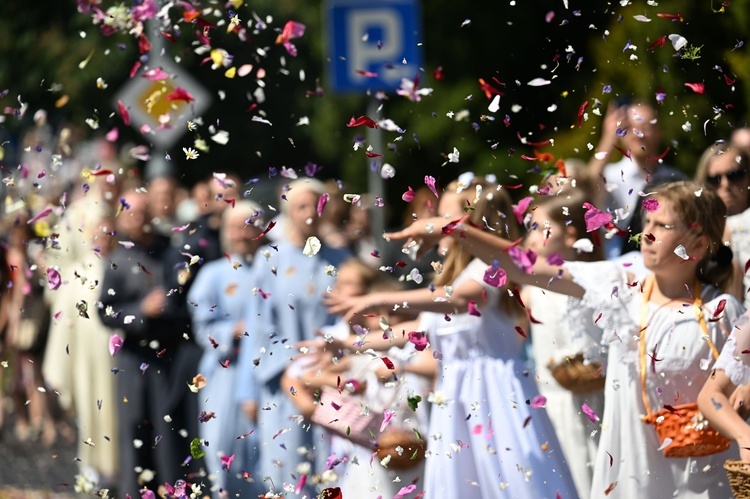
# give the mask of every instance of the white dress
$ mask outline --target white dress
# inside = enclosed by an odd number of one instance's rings
[[[746,311],[735,323],[730,336],[727,340],[714,367],[723,370],[734,385],[737,386],[750,383],[750,357],[747,352],[750,351],[750,311]]]
[[[675,498],[686,499],[709,498],[731,498],[732,494],[722,467],[724,461],[738,454],[735,447],[723,453],[697,458],[666,458],[659,449],[661,444],[653,427],[640,421],[646,411],[642,398],[638,347],[643,299],[640,285],[628,286],[625,269],[611,262],[583,263],[566,263],[567,269],[577,283],[585,289],[584,304],[593,309],[604,332],[603,341],[609,348],[609,355],[601,436],[592,485],[591,498]],[[710,374],[714,360],[692,306],[660,308],[650,303],[647,308],[646,351],[658,360],[647,359],[646,387],[652,410],[661,409],[665,404],[676,405],[695,402],[704,383]],[[733,322],[742,312],[743,306],[732,296],[707,285],[702,287],[703,310],[711,339],[718,350],[726,343],[724,329],[729,331]],[[725,300],[725,309],[714,322],[713,317],[721,300]]]
[[[453,314],[448,322],[443,314],[423,313],[419,329],[428,333],[434,353],[441,361],[430,417],[425,479],[425,499],[462,498],[533,498],[578,497],[561,449],[545,408],[531,408],[530,402],[538,393],[532,374],[526,371],[525,363],[521,358],[522,340],[511,318],[497,306],[501,290],[485,285],[488,297],[487,304],[480,307],[481,317],[466,314]],[[459,276],[453,284],[454,289],[468,278],[483,284],[483,276],[488,265],[475,259]]]
[[[600,435],[598,424],[591,421],[581,410],[584,402],[598,414],[603,413],[604,401],[604,390],[584,394],[577,394],[559,385],[552,375],[548,365],[551,360],[556,364],[583,352],[587,362],[600,362],[605,369],[606,351],[602,353],[601,340],[602,330],[593,323],[592,312],[581,305],[579,300],[560,294],[534,287],[529,287],[530,300],[526,304],[535,319],[540,322],[531,324],[532,349],[535,365],[536,378],[539,391],[547,400],[546,405],[551,420],[561,445],[580,497],[589,497],[594,464]]]

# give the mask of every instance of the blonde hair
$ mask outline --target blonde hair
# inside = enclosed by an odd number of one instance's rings
[[[579,260],[584,261],[595,261],[603,259],[603,251],[601,245],[597,243],[594,236],[595,232],[587,232],[585,220],[585,210],[582,205],[589,200],[585,192],[579,189],[573,188],[568,188],[557,195],[540,197],[536,202],[536,207],[543,208],[547,213],[551,221],[565,228],[572,227],[575,231],[577,240],[584,238],[591,241],[594,246],[594,251],[587,253],[579,253]]]
[[[512,214],[512,201],[506,190],[499,185],[488,181],[483,177],[475,177],[467,185],[455,180],[445,188],[445,192],[452,192],[458,194],[468,216],[466,223],[490,231],[498,237],[503,237],[515,241],[520,235],[520,230],[515,218]],[[474,256],[461,245],[456,244],[450,251],[444,262],[441,274],[437,275],[434,281],[435,286],[450,285],[469,264]],[[510,314],[514,303],[512,297],[504,293],[501,298],[501,306]],[[508,287],[512,289],[512,283],[508,283]]]
[[[715,191],[703,188],[699,184],[689,181],[678,181],[657,188],[653,197],[669,203],[674,212],[696,236],[705,236],[708,240],[706,256],[699,261],[697,269],[697,278],[705,283],[713,285],[722,290],[727,290],[731,284],[733,275],[732,255],[730,249],[723,244],[723,239],[727,210],[721,199]]]

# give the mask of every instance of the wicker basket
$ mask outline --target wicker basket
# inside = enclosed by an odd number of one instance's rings
[[[727,460],[724,465],[729,481],[735,499],[750,499],[750,463],[739,460]]]
[[[731,441],[712,428],[703,417],[695,403],[677,405],[670,410],[664,408],[644,418],[644,422],[652,424],[655,428],[659,441],[664,442],[667,438],[671,438],[672,442],[662,450],[665,456],[678,458],[707,456],[725,451],[730,447]]]
[[[551,362],[548,366],[552,375],[558,383],[564,388],[576,394],[585,394],[603,390],[605,383],[605,378],[602,372],[601,366],[599,362],[584,363],[583,353],[579,353],[574,357],[567,358],[565,361],[555,364]]]
[[[404,428],[394,428],[387,430],[378,438],[377,457],[381,460],[389,456],[391,457],[387,467],[400,471],[412,469],[422,462],[425,457],[425,442],[417,438],[414,431]],[[400,453],[396,449],[400,447]]]

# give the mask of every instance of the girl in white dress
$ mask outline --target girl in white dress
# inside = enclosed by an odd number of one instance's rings
[[[593,321],[593,311],[583,306],[579,300],[541,287],[525,286],[522,292],[523,300],[535,319],[530,326],[537,384],[541,395],[546,398],[546,406],[565,456],[580,497],[589,497],[594,464],[600,434],[599,425],[587,417],[582,410],[584,402],[598,414],[602,414],[604,406],[603,378],[606,367],[606,348],[601,346],[602,331]],[[540,258],[551,260],[559,256],[567,261],[593,261],[601,259],[601,249],[595,246],[586,231],[582,205],[587,200],[582,191],[567,188],[559,194],[541,197],[534,203],[535,207],[526,217],[528,230],[524,244]],[[560,385],[553,376],[550,366],[574,362],[579,355],[592,370],[600,370],[602,386],[586,393],[576,393]],[[585,251],[576,248],[587,246]]]
[[[723,434],[737,442],[740,458],[746,462],[750,462],[750,426],[746,421],[748,413],[747,401],[736,392],[737,388],[742,387],[746,390],[750,379],[750,314],[749,310],[738,319],[715,365],[714,370],[702,389],[698,399],[699,408],[712,425]]]
[[[510,278],[550,289],[579,298],[596,312],[595,322],[604,329],[603,343],[609,346],[608,365],[601,439],[595,466],[591,497],[705,498],[732,497],[721,465],[732,451],[698,458],[665,458],[660,449],[662,445],[652,427],[640,420],[647,411],[642,394],[642,380],[649,404],[654,410],[695,401],[714,361],[711,345],[720,350],[725,340],[724,330],[741,314],[742,306],[734,297],[721,291],[731,278],[732,266],[722,242],[725,208],[719,197],[691,182],[678,182],[659,188],[647,201],[641,250],[645,266],[652,272],[645,276],[631,275],[627,268],[612,262],[572,262],[560,267],[538,260],[529,274],[520,269],[509,256],[510,241],[504,241],[473,227],[463,226],[451,232],[452,237],[476,255],[486,260],[498,259]],[[438,218],[417,222],[403,231],[387,235],[393,238],[419,238],[426,242],[437,241],[444,222]],[[606,223],[606,216],[591,207],[586,214],[592,227]]]
[[[432,397],[424,489],[426,498],[533,498],[578,497],[562,452],[545,409],[538,405],[538,390],[521,357],[525,332],[520,327],[516,330],[515,301],[495,275],[484,276],[490,265],[474,258],[449,237],[440,240],[439,253],[449,253],[444,265],[435,264],[439,278],[429,288],[386,294],[373,294],[357,299],[331,303],[333,312],[347,312],[347,317],[382,306],[404,306],[421,311],[419,331],[427,332],[431,347],[442,363]],[[465,218],[473,225],[488,228],[492,233],[514,238],[518,232],[513,220],[504,216],[511,211],[510,200],[502,188],[479,177],[466,184],[455,182],[447,187],[440,201],[439,213],[445,218],[433,219],[436,228],[442,226],[449,219]],[[378,348],[377,341],[367,337],[364,348]]]

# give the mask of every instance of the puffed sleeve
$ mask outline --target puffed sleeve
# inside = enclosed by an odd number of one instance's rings
[[[750,311],[747,311],[737,319],[714,367],[723,370],[735,386],[750,383]]]

